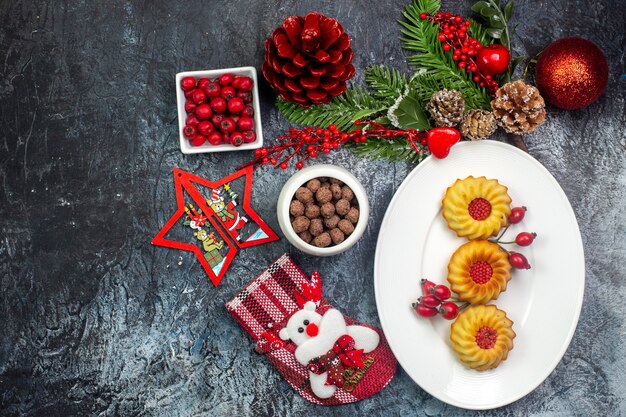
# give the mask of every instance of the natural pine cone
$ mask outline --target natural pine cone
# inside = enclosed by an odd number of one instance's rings
[[[330,18],[318,12],[312,12],[304,16],[290,16],[285,19],[281,27],[277,28],[265,42],[266,52],[262,70],[264,76],[273,88],[278,90],[280,97],[285,101],[298,103],[304,107],[328,102],[334,97],[342,94],[346,89],[346,81],[355,75],[355,69],[352,64],[353,52],[350,47],[351,39],[337,19]]]
[[[499,126],[509,133],[520,135],[531,132],[540,124],[544,121],[546,116],[545,103],[537,88],[531,85],[525,83],[521,80],[507,83],[498,89],[495,94],[495,98],[491,102],[493,112]]]
[[[465,112],[463,120],[460,127],[460,131],[462,136],[470,140],[479,140],[484,139],[492,135],[497,130],[497,124],[493,113],[485,110],[477,109],[472,109]]]
[[[433,93],[427,108],[436,125],[440,127],[453,127],[462,121],[464,106],[464,99],[458,91],[444,89]]]

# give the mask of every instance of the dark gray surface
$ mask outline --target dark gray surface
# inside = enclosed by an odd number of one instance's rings
[[[548,379],[527,397],[505,408],[488,412],[469,412],[443,404],[420,389],[400,368],[389,387],[369,400],[337,408],[315,407],[296,395],[265,359],[253,353],[250,341],[225,310],[222,304],[280,254],[288,251],[308,273],[316,266],[324,276],[327,297],[351,316],[378,325],[373,288],[373,258],[378,230],[388,202],[412,166],[360,159],[345,151],[326,160],[352,170],[368,190],[373,213],[360,244],[345,254],[321,260],[296,252],[284,241],[241,252],[219,288],[212,287],[192,254],[150,246],[150,240],[175,209],[171,171],[175,166],[211,178],[220,178],[251,157],[247,152],[183,157],[178,147],[174,76],[177,71],[251,65],[261,68],[264,37],[289,14],[303,14],[314,8],[338,18],[352,35],[357,69],[378,62],[405,68],[395,22],[407,0],[343,2],[247,1],[140,2],[52,1],[35,2],[0,0],[0,168],[0,414],[4,416],[100,416],[371,415],[618,416],[626,414],[625,296],[626,254],[626,162],[624,64],[626,7],[622,1],[518,1],[513,20],[520,25],[514,44],[518,53],[536,53],[552,40],[564,36],[582,36],[599,44],[609,59],[610,75],[607,93],[588,109],[570,112],[550,108],[549,120],[527,139],[531,154],[544,164],[564,188],[578,218],[586,252],[586,293],[579,326],[565,357]],[[272,227],[278,230],[275,214],[277,194],[290,173],[263,169],[256,174],[253,202]],[[272,106],[273,95],[265,85],[261,89],[265,138],[269,141],[288,125]],[[467,14],[469,3],[446,2],[445,6]]]

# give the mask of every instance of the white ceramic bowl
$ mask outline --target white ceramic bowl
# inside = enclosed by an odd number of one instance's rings
[[[306,253],[318,256],[331,256],[345,251],[354,245],[362,235],[366,227],[369,216],[369,205],[365,190],[359,181],[349,172],[343,168],[333,165],[320,164],[304,168],[292,176],[284,185],[279,196],[277,207],[277,215],[279,224],[284,235],[293,246]],[[328,177],[335,178],[341,181],[352,189],[359,205],[359,219],[352,234],[345,239],[342,243],[324,248],[320,248],[307,243],[296,234],[291,225],[289,212],[290,204],[297,189],[306,184],[309,180],[319,177]]]
[[[257,149],[263,146],[263,142],[262,125],[261,124],[257,74],[255,67],[239,67],[237,68],[232,68],[212,70],[180,72],[176,74],[176,84],[177,104],[179,124],[179,134],[180,146],[182,153],[189,154]],[[180,85],[182,78],[189,76],[193,77],[197,79],[204,78],[214,79],[225,73],[230,73],[234,75],[240,75],[252,78],[254,85],[252,91],[253,100],[252,105],[254,109],[254,130],[256,134],[255,142],[245,143],[238,147],[228,144],[212,145],[207,142],[200,146],[192,146],[187,138],[184,137],[183,130],[186,117],[185,106],[186,99],[184,93]]]

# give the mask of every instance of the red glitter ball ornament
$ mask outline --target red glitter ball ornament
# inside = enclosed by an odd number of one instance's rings
[[[603,92],[608,82],[608,63],[602,51],[592,42],[579,38],[563,38],[552,43],[541,53],[536,66],[535,81],[543,97],[551,104],[562,109],[570,110],[583,108],[594,102]]]

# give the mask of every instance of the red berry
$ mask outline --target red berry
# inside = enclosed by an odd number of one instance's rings
[[[196,108],[195,113],[196,115],[199,120],[205,120],[211,117],[212,116],[212,112],[211,107],[207,104],[201,104]]]
[[[303,162],[300,161],[296,163],[296,168],[299,170],[303,168],[304,166]]]
[[[430,288],[434,287],[437,285],[435,283],[426,279],[421,279],[420,284],[422,291],[423,295],[427,295],[430,294]]]
[[[226,74],[222,74],[218,79],[219,84],[222,86],[227,86],[231,84],[234,79],[234,77],[232,74],[228,73]]]
[[[235,129],[235,122],[231,119],[233,118],[224,118],[220,124],[220,128],[223,132],[228,133],[232,133]]]
[[[207,140],[210,144],[215,146],[218,145],[222,144],[223,141],[222,136],[219,132],[214,130],[208,135]]]
[[[222,88],[220,92],[220,96],[226,100],[229,100],[236,96],[236,92],[232,86],[227,86]]]
[[[252,130],[254,126],[254,122],[252,118],[248,117],[242,117],[238,120],[237,124],[238,128],[242,131],[247,131]]]
[[[196,87],[196,81],[194,77],[189,77],[189,76],[181,79],[181,86],[182,90],[186,91],[190,91]]]
[[[521,231],[516,237],[515,241],[517,245],[522,246],[529,246],[533,242],[536,237],[536,233],[522,232]]]
[[[420,316],[425,317],[432,317],[436,315],[438,311],[436,308],[428,307],[422,304],[416,304],[414,307],[415,310]]]
[[[253,81],[251,78],[247,77],[241,77],[239,82],[238,85],[239,85],[238,89],[241,91],[249,91],[252,89],[253,85]]]
[[[190,140],[190,144],[195,147],[200,146],[204,143],[206,139],[204,136],[200,135],[196,135],[193,139]]]
[[[515,268],[520,269],[529,269],[531,268],[525,256],[520,253],[515,252],[511,252],[509,256],[509,261],[511,265]]]
[[[195,110],[197,106],[193,101],[189,100],[188,99],[185,103],[185,111],[188,113],[193,113]]]
[[[450,289],[447,286],[443,285],[436,285],[435,287],[430,289],[430,293],[434,295],[437,298],[442,301],[449,299],[451,295]]]
[[[192,97],[193,101],[197,104],[201,104],[205,102],[207,98],[205,92],[201,89],[197,89],[193,91]]]
[[[238,90],[240,88],[240,84],[243,77],[239,76],[235,76],[231,84],[230,85],[236,90]]]
[[[206,87],[209,82],[210,84],[210,80],[207,78],[202,78],[200,79],[199,79],[197,84],[197,88],[202,89],[204,90]]]
[[[252,106],[251,105],[246,105],[244,108],[243,112],[242,110],[242,116],[254,117],[254,110]]]
[[[420,19],[424,20],[426,19],[428,15],[426,13],[422,12],[420,15]]]
[[[217,97],[220,95],[221,89],[220,85],[216,82],[209,82],[204,88],[204,90],[207,96],[213,98],[213,97]]]
[[[200,122],[199,121],[195,114],[190,114],[186,117],[185,124],[188,125],[196,125]]]
[[[446,319],[450,320],[454,319],[458,316],[459,312],[459,308],[458,307],[455,303],[447,301],[447,302],[442,303],[438,310],[441,315]]]
[[[220,114],[213,114],[212,118],[211,116],[211,121],[214,126],[219,126],[224,118],[224,115]]]
[[[510,214],[508,218],[508,222],[511,224],[516,224],[522,221],[525,215],[526,210],[527,212],[527,207],[521,206],[523,207],[516,207],[512,209]]]
[[[437,307],[441,304],[441,300],[439,300],[436,296],[432,295],[424,295],[418,299],[418,303],[422,304],[428,307]]]
[[[197,131],[201,134],[205,136],[207,136],[212,132],[214,131],[214,126],[210,121],[204,120],[197,125]]]
[[[197,132],[195,125],[185,125],[183,129],[183,134],[186,138],[190,139],[195,137]]]
[[[242,99],[237,97],[236,97],[229,99],[227,104],[228,108],[229,113],[239,113],[243,111],[245,106]]]
[[[234,132],[230,135],[229,139],[230,143],[234,146],[241,146],[244,142],[244,137],[242,133],[240,132]]]
[[[283,170],[286,170],[288,166],[287,162],[283,162],[280,164],[280,168]]]
[[[256,135],[254,131],[250,130],[243,132],[244,140],[245,143],[250,143],[255,141],[256,139]]]
[[[195,89],[191,89],[193,90],[189,90],[184,92],[184,96],[188,99],[191,99],[193,94],[195,91]]]
[[[221,97],[215,97],[210,100],[210,105],[213,110],[218,113],[223,113],[227,108],[227,103],[225,99]]]
[[[248,91],[238,91],[236,94],[237,97],[242,99],[245,104],[248,104],[252,102],[252,93]]]

